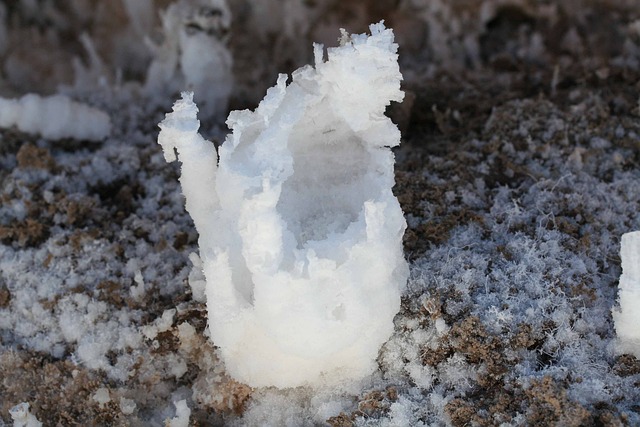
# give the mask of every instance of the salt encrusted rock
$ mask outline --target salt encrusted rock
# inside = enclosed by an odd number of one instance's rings
[[[613,309],[613,315],[618,342],[618,350],[623,353],[630,353],[640,359],[640,231],[633,232],[624,234],[621,239],[621,251],[622,273],[619,283],[619,292],[620,310]]]
[[[98,141],[105,138],[110,134],[111,128],[110,118],[105,112],[81,103],[76,102],[63,95],[44,97],[34,94],[28,94],[18,99],[12,99],[0,98],[0,128],[9,128],[13,126],[26,133],[37,134],[52,140],[67,138],[82,140],[93,140]]]
[[[384,114],[388,102],[403,100],[393,32],[381,23],[370,26],[371,36],[343,34],[340,47],[328,49],[328,61],[323,60],[323,46],[315,45],[315,67],[307,66],[295,71],[290,85],[282,74],[255,111],[232,111],[227,122],[233,131],[221,147],[219,165],[214,147],[197,133],[199,126],[191,93],[185,93],[160,125],[159,141],[169,162],[175,159],[175,148],[183,165],[181,180],[187,208],[200,235],[199,244],[207,285],[206,291],[211,337],[220,350],[228,372],[236,379],[252,386],[293,387],[303,385],[334,385],[360,379],[375,370],[378,350],[393,332],[393,318],[400,306],[400,294],[409,273],[403,254],[402,236],[406,226],[401,207],[392,193],[394,158],[390,148],[400,143],[400,132]]]

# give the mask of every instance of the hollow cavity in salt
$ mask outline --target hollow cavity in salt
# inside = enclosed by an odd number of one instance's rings
[[[206,293],[211,337],[220,350],[228,372],[236,379],[250,385],[284,387],[334,385],[358,380],[375,370],[378,351],[393,331],[393,318],[400,306],[400,293],[409,273],[402,249],[402,238],[406,225],[400,205],[392,193],[394,156],[389,148],[400,144],[400,131],[383,113],[390,101],[402,101],[401,80],[392,30],[380,23],[371,26],[371,36],[343,34],[340,47],[329,48],[326,62],[322,45],[314,45],[315,67],[307,66],[295,71],[290,85],[282,74],[255,111],[232,111],[227,122],[233,131],[221,147],[219,163],[214,146],[198,134],[197,108],[190,93],[185,93],[162,123],[159,138],[167,161],[176,160],[176,149],[182,164],[181,182],[187,205],[200,236],[199,246],[206,282]]]
[[[620,278],[618,292],[620,304],[620,310],[614,309],[612,313],[615,325],[616,333],[618,340],[618,352],[632,354],[640,359],[640,231],[633,232],[624,234],[621,239],[621,250],[622,274]]]

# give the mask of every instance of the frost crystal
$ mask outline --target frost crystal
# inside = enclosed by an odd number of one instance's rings
[[[388,102],[403,100],[393,32],[381,23],[370,26],[371,35],[343,35],[340,47],[328,49],[328,60],[324,62],[322,45],[315,45],[316,67],[307,66],[295,71],[290,85],[282,74],[255,111],[232,111],[227,122],[233,131],[220,149],[219,166],[214,146],[198,134],[199,123],[191,94],[185,93],[160,125],[159,142],[168,161],[175,160],[175,148],[183,165],[181,180],[187,208],[200,235],[199,246],[206,282],[206,293],[211,334],[222,355],[228,372],[235,378],[252,386],[286,387],[348,383],[372,373],[379,348],[393,332],[393,318],[400,306],[400,292],[407,279],[408,267],[403,255],[402,236],[406,225],[400,205],[391,190],[394,183],[394,155],[389,148],[400,144],[400,132],[384,114]]]
[[[623,234],[621,241],[621,250],[620,254],[622,263],[622,273],[619,283],[619,289],[620,311],[614,309],[613,314],[615,325],[616,333],[619,340],[619,350],[622,352],[628,352],[640,359],[640,231]]]

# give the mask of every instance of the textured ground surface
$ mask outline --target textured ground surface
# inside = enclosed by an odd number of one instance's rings
[[[205,332],[206,306],[193,298],[190,285],[200,279],[187,256],[197,250],[197,235],[183,206],[176,165],[167,165],[156,142],[157,126],[167,106],[154,106],[125,89],[102,89],[78,97],[111,113],[114,134],[105,142],[49,141],[11,129],[0,131],[0,423],[12,423],[8,410],[23,401],[45,425],[158,425],[175,415],[174,402],[187,399],[193,425],[323,425],[508,425],[609,426],[640,425],[640,360],[616,351],[611,309],[616,305],[620,235],[640,228],[640,8],[632,2],[599,1],[527,2],[356,2],[350,7],[327,2],[310,2],[309,22],[301,39],[259,37],[241,30],[251,19],[251,1],[237,6],[231,41],[240,83],[232,101],[233,107],[252,107],[279,72],[290,71],[311,59],[310,39],[320,39],[340,27],[363,32],[366,24],[384,17],[398,35],[407,100],[388,111],[403,131],[404,142],[397,152],[396,192],[409,222],[404,242],[412,273],[392,337],[379,353],[380,372],[350,391],[251,389],[227,377]],[[36,80],[21,88],[3,69],[3,92],[52,91]],[[14,28],[31,25],[38,31],[53,23],[24,21],[10,8]],[[2,59],[17,61],[9,48]]]

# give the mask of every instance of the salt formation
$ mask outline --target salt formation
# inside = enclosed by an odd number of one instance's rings
[[[222,113],[226,113],[227,106],[233,83],[232,70],[232,57],[227,45],[228,34],[231,23],[231,13],[225,0],[181,0],[170,5],[162,15],[163,32],[165,37],[164,43],[160,45],[150,44],[155,57],[150,66],[147,77],[146,90],[150,93],[156,93],[165,88],[172,90],[187,89],[196,93],[202,116],[206,118],[214,117]]]
[[[619,283],[619,289],[620,311],[613,309],[613,315],[618,342],[618,349],[620,352],[633,354],[640,359],[640,231],[633,232],[624,234],[621,239],[621,251],[622,273]]]
[[[400,132],[383,113],[390,100],[401,102],[400,75],[392,30],[380,23],[371,26],[371,36],[343,34],[340,47],[328,49],[328,61],[323,61],[323,46],[315,45],[315,67],[306,66],[293,72],[293,81],[287,86],[287,76],[282,74],[255,111],[232,111],[227,122],[233,131],[220,148],[219,166],[215,148],[198,134],[197,108],[190,93],[185,93],[160,125],[159,141],[167,161],[176,160],[175,149],[183,165],[181,180],[187,208],[200,235],[199,244],[206,282],[206,293],[211,334],[222,355],[228,372],[236,379],[252,386],[293,387],[303,385],[331,385],[356,380],[373,372],[379,348],[393,332],[393,318],[400,306],[400,292],[408,277],[408,266],[403,256],[402,237],[406,225],[400,205],[392,193],[394,156],[389,148],[400,143]]]
[[[43,97],[33,94],[28,94],[19,99],[12,99],[0,98],[0,128],[8,128],[15,126],[20,131],[33,134],[38,134],[45,138],[54,140],[66,138],[72,138],[82,140],[102,140],[110,134],[111,126],[110,118],[105,112],[74,101],[63,95],[58,95]]]

